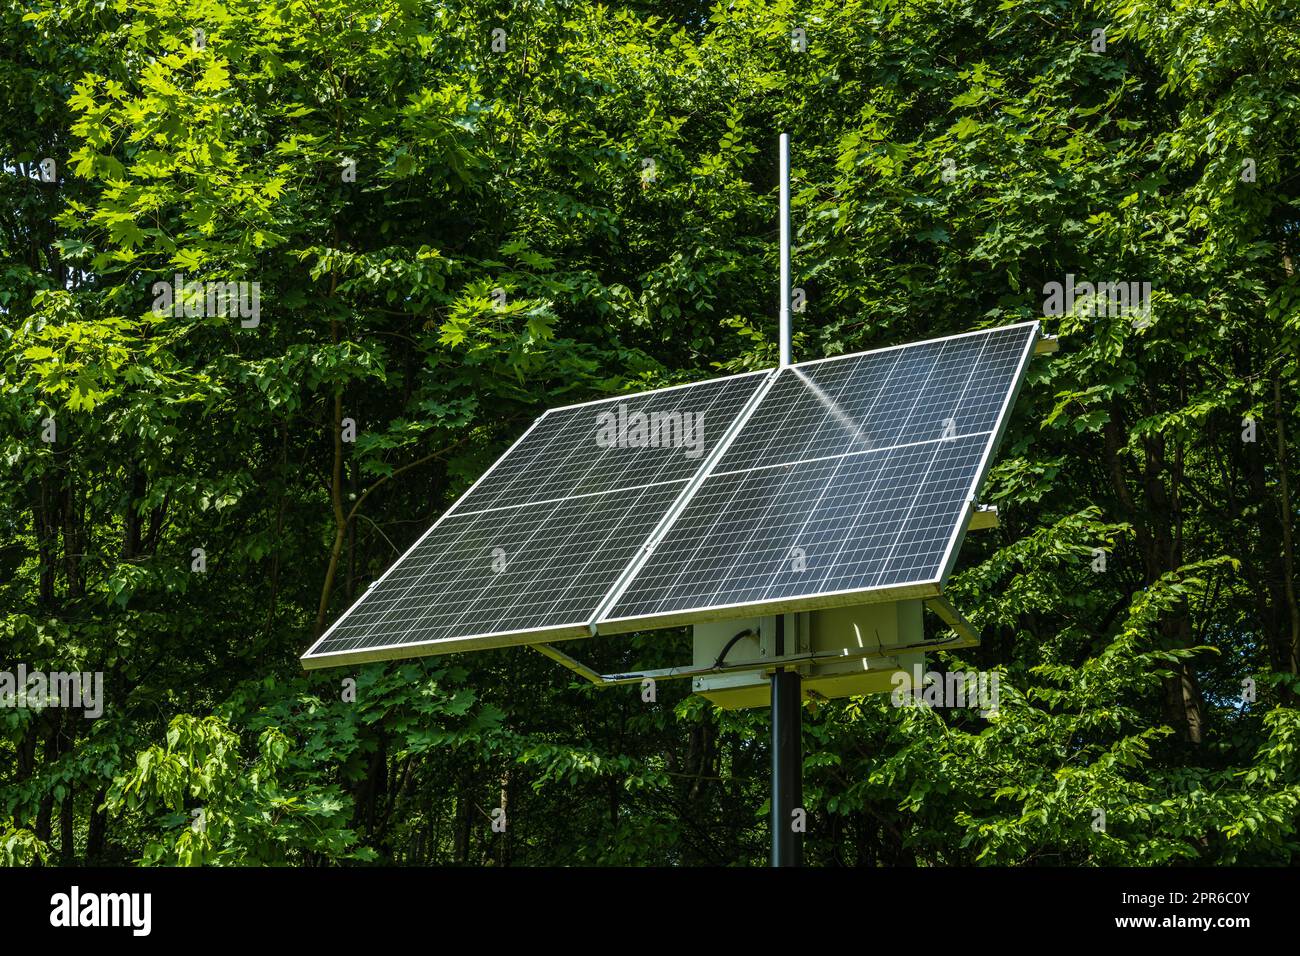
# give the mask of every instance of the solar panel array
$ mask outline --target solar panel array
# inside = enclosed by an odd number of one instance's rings
[[[941,584],[1031,353],[1038,326],[1034,322],[548,411],[303,657],[309,666],[557,639],[716,618],[735,608],[737,616],[887,597]]]

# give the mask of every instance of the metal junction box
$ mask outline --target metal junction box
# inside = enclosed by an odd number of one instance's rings
[[[783,615],[785,655],[827,655],[824,659],[799,661],[789,665],[800,672],[803,695],[807,698],[837,698],[893,691],[893,675],[900,670],[910,671],[915,664],[924,667],[924,651],[904,649],[924,642],[922,603],[919,599],[894,602],[831,608]],[[762,662],[775,656],[776,616],[694,624],[693,628],[693,667],[706,668],[714,664],[728,642],[737,634],[751,629],[756,635],[740,638],[725,655],[726,665],[755,661],[756,668],[694,677],[693,690],[726,710],[769,706],[771,666],[764,667]]]

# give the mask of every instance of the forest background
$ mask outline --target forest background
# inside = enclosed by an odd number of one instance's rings
[[[766,858],[767,712],[721,712],[674,681],[646,704],[636,687],[599,692],[526,648],[303,674],[297,656],[548,406],[769,366],[776,360],[776,133],[794,137],[796,357],[813,358],[1041,317],[1048,282],[1150,282],[1150,313],[1140,320],[1081,307],[1044,319],[1061,352],[1034,362],[982,500],[1000,507],[1001,528],[968,536],[951,592],[983,638],[980,648],[931,657],[932,668],[997,670],[999,712],[892,707],[888,695],[831,702],[804,711],[807,861],[827,865],[1295,863],[1300,855],[1300,616],[1295,575],[1300,374],[1299,245],[1300,25],[1294,0],[848,0],[596,3],[387,0],[0,0],[0,670],[103,672],[103,716],[52,706],[0,707],[0,859],[9,864],[759,864]],[[180,274],[192,281],[258,283],[258,318],[155,313],[153,286]],[[580,653],[604,671],[681,662],[690,636],[672,630],[589,642]]]

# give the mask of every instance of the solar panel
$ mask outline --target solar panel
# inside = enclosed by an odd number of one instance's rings
[[[782,368],[748,420],[632,577],[628,577],[600,621],[604,632],[861,602],[880,592],[893,598],[937,594],[1014,394],[1031,354],[1037,322]]]
[[[302,660],[308,667],[586,635],[601,600],[722,441],[769,373],[765,371],[549,410],[316,643]]]
[[[548,410],[537,421],[521,443],[507,453],[454,507],[459,511],[488,509],[625,489],[658,482],[681,481],[694,476],[768,373],[763,371]]]
[[[1035,345],[1037,321],[550,410],[303,655],[305,667],[526,643],[808,608],[936,595],[950,570],[974,499]]]

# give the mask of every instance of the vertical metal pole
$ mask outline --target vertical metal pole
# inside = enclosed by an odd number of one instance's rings
[[[770,865],[774,867],[797,867],[802,865],[803,834],[795,830],[794,810],[802,808],[801,695],[801,677],[797,670],[776,670],[771,677],[771,803],[770,833],[771,839]],[[776,616],[775,655],[785,654],[784,615]]]
[[[802,806],[801,701],[801,679],[797,670],[777,669],[771,677],[771,769],[770,865],[774,867],[800,866],[802,862],[802,832],[795,832],[793,812]],[[792,363],[791,314],[790,137],[783,132],[779,138],[780,218],[780,284],[779,331],[780,367],[786,367]],[[784,626],[785,616],[776,615],[774,650],[777,657],[785,654]]]
[[[782,133],[779,138],[780,218],[780,292],[779,329],[780,367],[790,365],[792,361],[791,328],[790,306],[792,293],[791,284],[790,246],[791,240],[790,215],[790,134]]]

